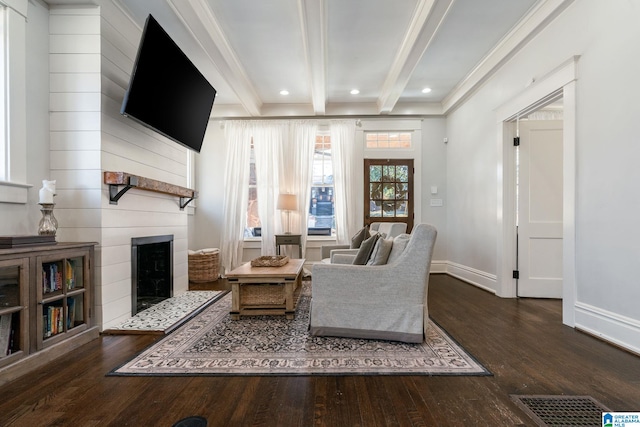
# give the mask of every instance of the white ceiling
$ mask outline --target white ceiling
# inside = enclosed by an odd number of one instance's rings
[[[337,116],[342,115],[417,115],[446,113],[512,55],[562,7],[566,0],[114,0],[142,28],[148,14],[152,14],[219,92],[212,112],[214,117]],[[283,89],[290,91],[288,97],[278,94]],[[423,87],[431,87],[431,93],[422,94]],[[359,95],[350,95],[350,89],[360,90]]]

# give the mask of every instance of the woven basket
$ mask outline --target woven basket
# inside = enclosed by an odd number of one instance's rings
[[[241,306],[260,305],[281,305],[285,303],[284,285],[277,284],[262,284],[252,285],[245,284],[240,287],[240,302]]]
[[[279,256],[262,256],[251,261],[251,267],[281,267],[289,262],[289,256],[277,255]]]
[[[189,281],[199,283],[210,282],[218,280],[219,272],[219,252],[213,252],[215,253],[192,254],[188,254],[188,271]]]

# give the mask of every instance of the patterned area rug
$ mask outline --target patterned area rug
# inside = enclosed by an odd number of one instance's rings
[[[167,299],[138,313],[134,316],[120,324],[105,331],[106,334],[149,333],[168,333],[223,295],[227,291],[188,291],[178,296]]]
[[[244,317],[235,321],[230,319],[231,294],[226,295],[187,323],[122,366],[113,370],[109,375],[183,376],[212,375],[441,375],[492,375],[434,322],[430,322],[426,341],[420,345],[388,341],[309,336],[308,332],[310,297],[310,284],[305,284],[301,293],[294,320],[287,320],[282,316],[264,316]]]

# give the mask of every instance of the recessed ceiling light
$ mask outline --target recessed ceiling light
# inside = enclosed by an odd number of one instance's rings
[[[287,96],[285,95],[289,95],[289,91],[287,90],[281,90],[279,93],[282,95]]]
[[[428,87],[426,87],[422,89],[422,93],[427,93],[431,92],[432,89]]]
[[[357,89],[353,89],[349,92],[353,95],[356,95],[360,93],[361,92]]]

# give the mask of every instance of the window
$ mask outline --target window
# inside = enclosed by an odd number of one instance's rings
[[[5,110],[6,103],[5,83],[6,85],[5,74],[6,64],[3,62],[6,56],[5,35],[5,30],[4,26],[5,18],[5,7],[0,6],[0,181],[7,181],[9,177],[7,176],[8,164],[8,158],[7,154],[8,150],[8,143],[6,139],[5,122],[6,112]]]
[[[411,139],[412,133],[408,132],[366,132],[365,143],[367,149],[374,149],[378,148],[383,149],[402,149],[411,148]]]
[[[27,1],[12,1],[0,0],[0,203],[4,202],[25,204],[28,200],[27,167],[27,112],[26,107],[27,103],[26,78],[27,61],[30,57],[27,53],[26,27]]]
[[[329,134],[321,134],[316,137],[313,159],[313,170],[311,192],[309,207],[308,235],[330,235],[335,233],[334,200],[333,173],[331,153],[331,142]]]
[[[309,204],[309,217],[307,225],[309,235],[329,235],[335,234],[334,198],[333,173],[331,151],[331,141],[329,133],[317,135],[314,151],[312,166],[313,170]],[[250,172],[245,237],[261,237],[261,223],[258,210],[257,184],[255,151],[252,141],[250,155]]]
[[[246,226],[248,231],[245,235],[245,237],[256,237],[260,236],[261,224],[258,210],[257,187],[257,180],[255,162],[255,153],[253,141],[251,141],[250,158],[250,171],[249,184]]]

